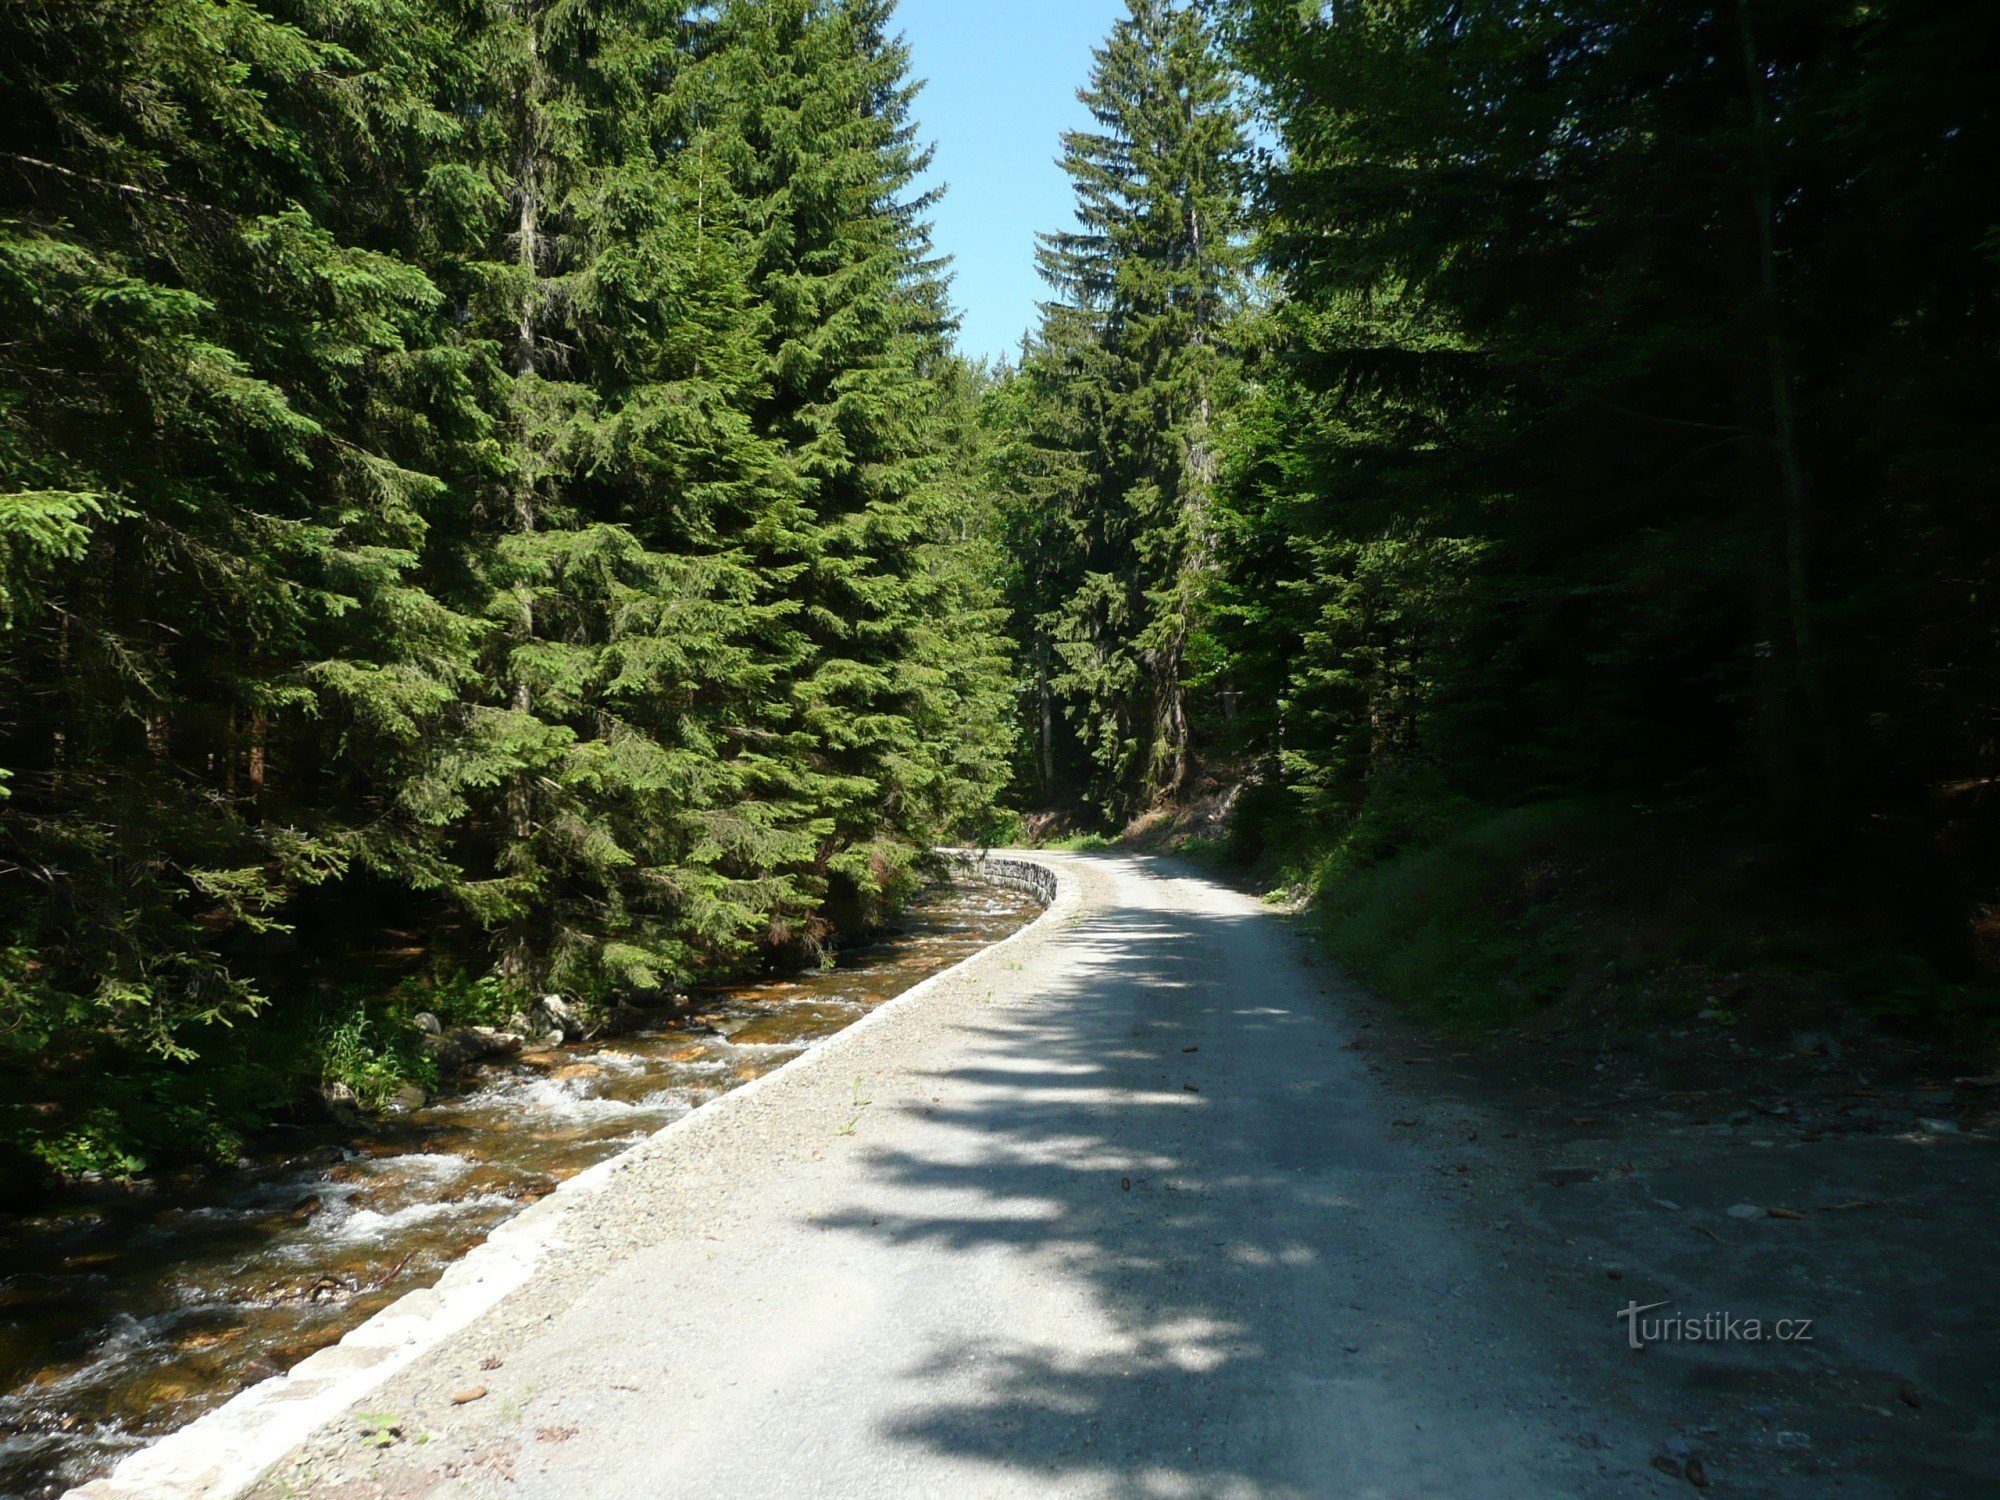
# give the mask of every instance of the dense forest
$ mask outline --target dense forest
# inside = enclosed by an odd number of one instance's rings
[[[1081,91],[1092,123],[1058,143],[1078,211],[1039,242],[1049,298],[1016,363],[990,370],[956,352],[948,269],[931,247],[917,91],[889,0],[322,0],[22,0],[0,22],[0,858],[0,1171],[124,1173],[230,1153],[256,1122],[327,1083],[377,1097],[426,1071],[413,1016],[494,1022],[546,992],[596,1006],[661,999],[746,966],[804,963],[893,910],[936,842],[1006,837],[1015,810],[1058,813],[1073,830],[1199,826],[1206,851],[1309,886],[1334,952],[1387,992],[1466,1021],[1619,1001],[1835,1003],[1898,1019],[1990,1031],[2000,960],[2000,420],[1992,397],[2000,367],[2000,14],[1966,0],[1128,2]]]
[[[992,483],[1019,649],[1017,778],[1026,803],[1069,809],[1087,825],[1178,828],[1311,890],[1333,951],[1377,986],[1443,1017],[1485,1024],[1560,1003],[1582,1012],[1829,1006],[1991,1036],[2000,966],[2000,603],[1990,585],[2000,550],[2000,191],[2000,14],[1962,0],[1669,0],[1645,6],[1552,0],[1247,1],[1195,7],[1135,0],[1100,52],[1084,97],[1096,124],[1063,143],[1079,224],[1042,242],[1052,297],[1019,365],[991,396]],[[1188,809],[1230,810],[1222,833]]]
[[[978,377],[954,356],[943,271],[929,245],[910,80],[886,1],[745,0],[716,7],[500,0],[459,4],[35,0],[0,20],[8,120],[0,156],[0,777],[0,1132],[59,1168],[119,1171],[228,1152],[242,1129],[322,1081],[368,1096],[423,1070],[412,1014],[493,1021],[545,991],[593,1002],[649,998],[756,961],[804,961],[896,900],[928,845],[984,832],[1006,764],[1007,667],[984,532],[964,525]]]

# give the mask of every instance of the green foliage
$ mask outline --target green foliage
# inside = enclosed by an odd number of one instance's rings
[[[410,1082],[436,1083],[436,1067],[423,1052],[414,1029],[394,1010],[371,1005],[367,997],[358,995],[344,1000],[325,1014],[313,1032],[308,1053],[321,1086],[344,1085],[364,1108],[381,1108],[402,1088]]]
[[[1099,833],[1086,832],[1064,836],[1046,841],[1040,847],[1059,851],[1088,853],[1109,851],[1117,847],[1115,839]]]
[[[1584,968],[1582,924],[1538,896],[1533,883],[1552,858],[1575,859],[1603,828],[1603,809],[1563,802],[1493,813],[1462,804],[1439,806],[1417,798],[1389,796],[1373,804],[1316,860],[1309,877],[1315,894],[1314,919],[1334,956],[1379,992],[1447,1024],[1477,1028],[1516,1020],[1556,1000]]]
[[[398,1016],[413,1016],[426,1011],[436,1016],[444,1026],[499,1026],[514,1008],[516,1001],[498,975],[491,972],[475,975],[460,965],[444,976],[415,979],[398,986],[392,997]]]
[[[1993,553],[1994,415],[1955,394],[1990,381],[2000,289],[1990,273],[1991,194],[1983,179],[2000,124],[1977,62],[1996,37],[1991,13],[1966,4],[1850,8],[1772,0],[1720,5],[1418,4],[1314,8],[1239,0],[1223,23],[1279,137],[1259,191],[1261,243],[1281,293],[1225,439],[1213,634],[1245,701],[1232,741],[1286,791],[1297,842],[1331,849],[1321,876],[1334,943],[1392,989],[1442,1007],[1515,1014],[1579,964],[1574,902],[1535,894],[1516,917],[1503,886],[1543,839],[1562,867],[1598,871],[1597,917],[1650,901],[1652,952],[1616,962],[1671,967],[1702,947],[1756,963],[1787,943],[1860,1005],[1875,988],[1832,923],[1803,920],[1801,901],[1836,907],[1923,973],[1934,1012],[1957,984],[1984,982],[1975,918],[1992,898],[1996,842],[1989,783],[1993,611],[1980,601]],[[1647,848],[1715,847],[1724,828],[1749,860],[1731,912],[1686,903],[1549,810],[1583,804],[1651,808]]]
[[[49,1108],[5,1122],[58,1166],[131,1171],[177,1133],[213,1153],[303,1086],[340,1081],[372,1101],[422,1073],[403,997],[323,1002],[324,978],[416,939],[451,982],[434,1004],[450,1019],[494,1019],[530,990],[612,998],[825,945],[832,916],[867,918],[906,890],[916,849],[988,828],[1007,768],[1006,659],[989,529],[973,511],[978,377],[951,357],[942,268],[928,247],[905,54],[876,0],[741,0],[691,7],[337,0],[329,6],[33,0],[0,16],[0,65],[13,115],[0,169],[0,875],[0,1078]]]
[[[1363,5],[1244,0],[1199,8],[1134,0],[1099,53],[1085,99],[1099,127],[1065,137],[1080,229],[1043,238],[1042,263],[1060,297],[986,408],[1019,670],[1017,779],[1050,808],[1087,803],[1117,821],[1201,774],[1244,790],[1226,856],[1313,871],[1334,945],[1387,988],[1464,1019],[1512,1017],[1575,989],[1578,974],[1736,962],[1776,976],[1790,964],[1859,1005],[1961,1014],[2000,972],[1991,936],[2000,830],[1993,769],[1997,435],[1990,401],[2000,309],[1990,171],[2000,133],[1989,73],[1995,13],[1967,2],[1837,8],[1800,0],[1632,5],[1439,0]],[[1233,66],[1271,136],[1248,184],[1267,303],[1246,295],[1242,259],[1193,257],[1174,234],[1206,221],[1205,244],[1234,247],[1246,167]],[[1732,892],[1732,910],[1686,899],[1607,846],[1616,828],[1665,865]],[[1587,901],[1529,878],[1540,866],[1572,872]]]
[[[1989,366],[1994,287],[1980,251],[1991,214],[1963,203],[1996,117],[1973,73],[1934,51],[1945,32],[1992,36],[1991,19],[1959,4],[1887,13],[1749,0],[1733,6],[1417,5],[1307,17],[1285,4],[1238,6],[1241,51],[1267,91],[1287,149],[1267,179],[1265,241],[1289,296],[1263,417],[1238,456],[1237,611],[1267,659],[1289,659],[1275,687],[1295,710],[1283,736],[1301,782],[1352,797],[1371,767],[1424,756],[1486,800],[1534,797],[1552,785],[1640,790],[1664,783],[1753,804],[1800,843],[1832,831],[1832,808],[1883,807],[1973,771],[1980,734],[1918,679],[1925,660],[1979,703],[1986,691],[1970,614],[1953,646],[1923,599],[1964,598],[1928,507],[1947,490],[1992,479],[1992,419],[1949,400],[1947,386]],[[1991,532],[1963,490],[1949,546],[1986,555]],[[1917,273],[1898,277],[1860,243],[1885,232]],[[1905,81],[1936,66],[1937,95],[1919,107]],[[1906,148],[1932,121],[1941,147],[1920,162]],[[1925,355],[1902,341],[1917,324],[1941,330]]]
[[[1197,6],[1134,0],[1094,58],[1090,85],[1079,93],[1097,127],[1065,134],[1062,161],[1076,191],[1078,230],[1042,236],[1038,263],[1056,295],[1019,370],[992,402],[1001,439],[993,462],[1013,565],[1010,591],[1025,667],[1020,708],[1040,798],[1050,804],[1086,799],[1116,819],[1181,790],[1190,770],[1189,682],[1200,677],[1202,613],[1213,557],[1212,499],[1216,436],[1233,377],[1232,327],[1245,296],[1246,115]]]

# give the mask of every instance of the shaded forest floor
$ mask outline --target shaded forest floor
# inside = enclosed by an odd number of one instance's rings
[[[1608,1377],[1603,1400],[1655,1406],[1664,1387],[1680,1423],[1660,1433],[1655,1465],[1666,1478],[1698,1480],[1720,1492],[1985,1496],[2000,1486],[2000,1303],[1987,1294],[1993,1205],[2000,1176],[2000,1079],[1954,1076],[1948,1053],[1914,1045],[1872,1054],[1866,1065],[1821,1052],[1782,1052],[1719,1036],[1453,1040],[1378,1002],[1357,1000],[1370,1075],[1426,1102],[1396,1122],[1433,1157],[1432,1169],[1459,1188],[1479,1241],[1552,1316],[1570,1320],[1579,1352]],[[1645,1317],[1812,1319],[1811,1341],[1660,1342],[1630,1351],[1621,1308],[1665,1303]]]

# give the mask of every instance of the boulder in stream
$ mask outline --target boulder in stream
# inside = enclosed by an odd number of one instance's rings
[[[592,1037],[609,1037],[627,1035],[645,1028],[655,1023],[657,1017],[647,1011],[631,1004],[622,1002],[613,1006],[597,1023],[591,1033]]]
[[[450,1074],[489,1058],[519,1054],[522,1044],[521,1037],[487,1027],[458,1027],[426,1041],[443,1074]]]
[[[350,1128],[357,1127],[362,1123],[363,1115],[356,1095],[349,1085],[339,1082],[322,1085],[317,1092],[320,1104],[326,1115],[341,1126]]]
[[[557,1034],[561,1040],[581,1040],[587,1031],[580,1009],[558,994],[546,994],[536,1001],[528,1016],[531,1034]]]

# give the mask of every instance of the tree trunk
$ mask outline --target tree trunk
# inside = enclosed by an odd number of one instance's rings
[[[268,724],[267,717],[260,709],[250,714],[247,772],[249,795],[253,803],[261,799],[266,785]]]
[[[1784,640],[1790,668],[1784,690],[1793,703],[1782,731],[1791,742],[1786,758],[1807,784],[1785,790],[1786,800],[1809,806],[1826,797],[1835,754],[1824,702],[1812,610],[1810,488],[1798,432],[1795,382],[1784,324],[1779,278],[1775,177],[1765,73],[1756,44],[1750,0],[1737,0],[1736,8],[1747,104],[1756,148],[1749,208],[1755,271],[1753,287],[1764,403],[1770,427],[1767,436],[1778,482],[1775,532]],[[1763,649],[1776,651],[1776,640]]]
[[[514,367],[517,388],[516,431],[516,467],[511,498],[516,530],[524,535],[536,528],[535,490],[536,474],[531,447],[531,425],[521,387],[535,376],[538,350],[539,272],[539,205],[538,114],[543,82],[535,15],[531,3],[521,7],[527,33],[528,71],[519,99],[521,138],[516,236],[518,263],[524,271]],[[530,774],[525,769],[513,778],[506,792],[507,829],[517,851],[522,851],[534,833],[532,790]],[[532,935],[525,920],[510,922],[501,954],[501,974],[517,988],[528,986],[532,970]],[[518,588],[518,642],[524,645],[534,639],[536,624],[533,591],[523,583]],[[534,703],[529,685],[516,676],[509,701],[515,713],[531,714]]]
[[[64,725],[67,721],[59,702],[51,746],[51,766],[50,785],[52,792],[61,793],[66,777],[68,750],[68,735]],[[58,612],[57,645],[57,683],[66,685],[71,681],[70,662],[70,617],[66,608]]]
[[[1053,710],[1046,636],[1038,644],[1039,752],[1042,798],[1045,804],[1053,806],[1056,794],[1053,743]]]

